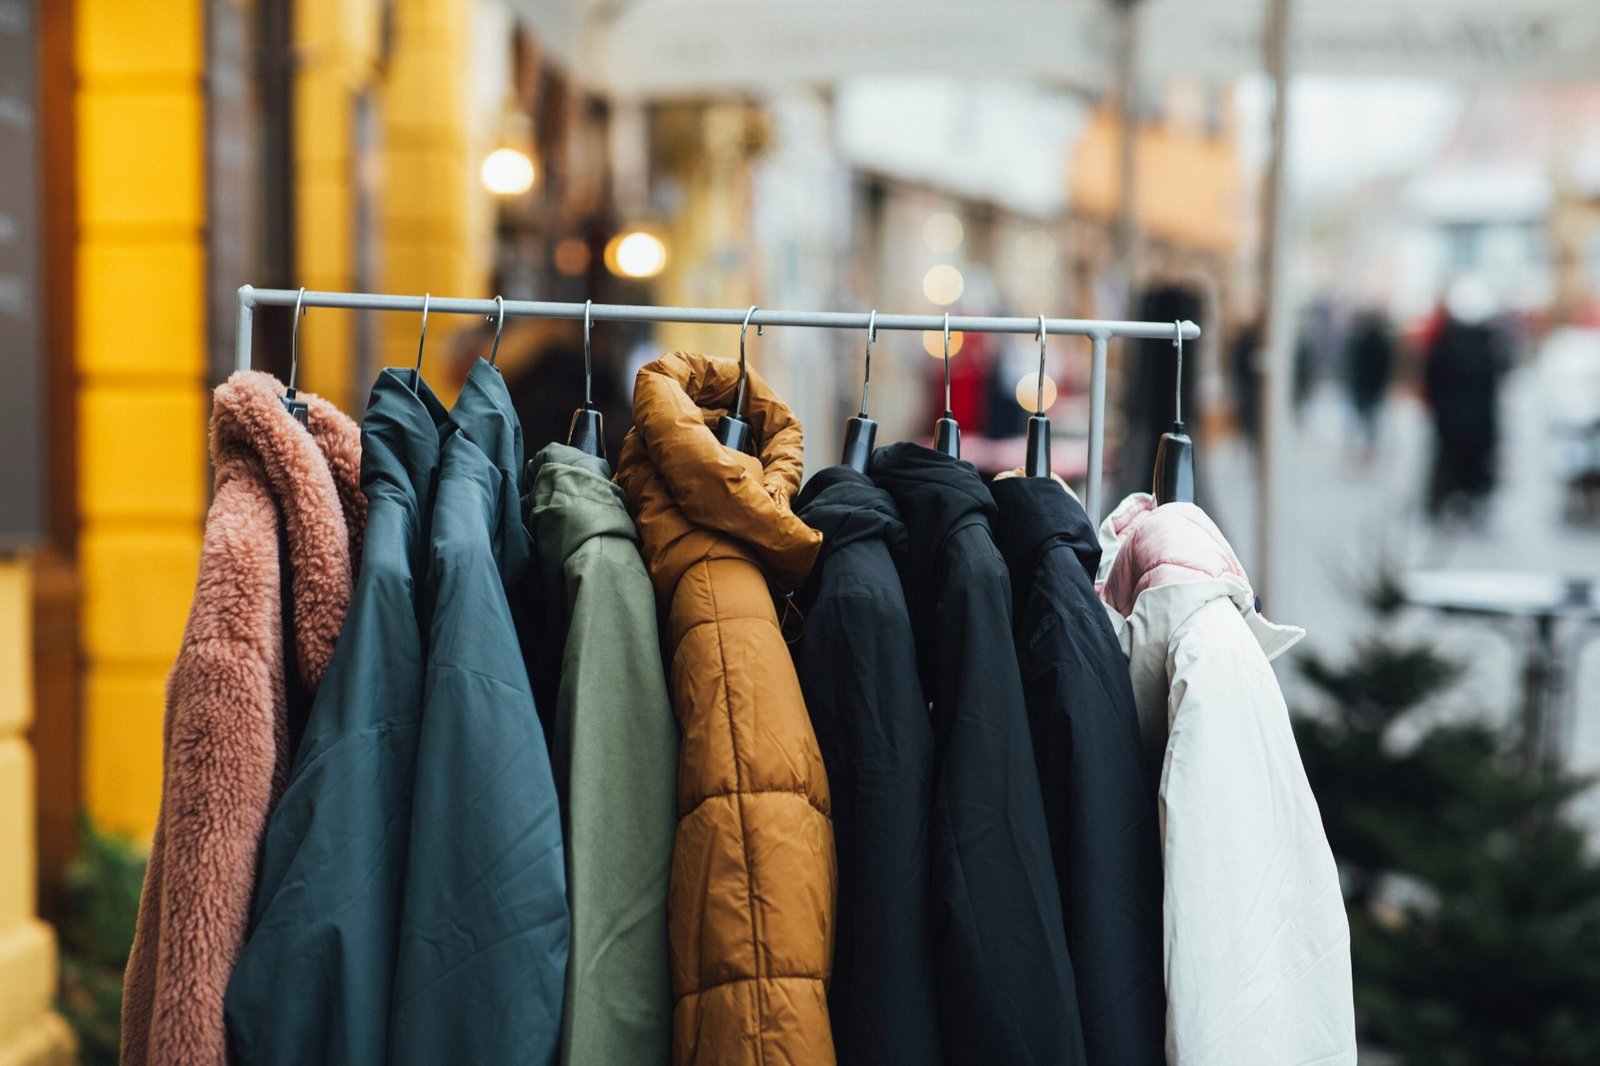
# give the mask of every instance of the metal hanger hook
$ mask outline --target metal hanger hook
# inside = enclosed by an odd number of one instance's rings
[[[291,337],[291,362],[287,392],[288,398],[292,399],[296,393],[296,388],[298,357],[298,333],[301,319],[305,313],[303,302],[306,290],[301,286],[296,299]]]
[[[741,326],[740,343],[741,365],[742,370],[745,354],[745,337],[752,318],[758,309],[758,305],[751,305],[748,310]],[[763,337],[764,333],[762,324],[757,324],[757,335]]]
[[[944,315],[943,327],[944,353],[943,357],[944,369],[944,387],[945,409],[944,417],[951,418],[950,345],[950,315],[947,311]]]
[[[758,305],[751,305],[748,310],[741,326],[739,356],[739,376],[733,413],[735,417],[742,417],[746,387],[747,374],[746,365],[746,348],[745,344],[746,332],[753,316],[758,309]],[[764,335],[762,325],[757,323],[757,331],[758,337]]]
[[[872,348],[876,338],[876,328],[875,323],[876,311],[874,308],[869,315],[865,353],[865,363],[862,395],[859,413],[857,417],[866,418],[868,405],[868,392],[870,381],[870,372]]]
[[[415,392],[419,386],[420,380],[420,373],[423,357],[431,294],[425,293],[423,303],[416,364],[414,369],[413,386]]]
[[[1181,426],[1183,421],[1182,414],[1183,339],[1183,324],[1180,319],[1174,322],[1174,345],[1176,349],[1175,392],[1175,422]]]
[[[497,324],[491,353],[488,361],[491,366],[495,365],[505,321],[505,313],[503,297],[497,294],[495,300],[497,307],[497,315],[487,317],[485,321],[493,321]]]
[[[583,333],[583,345],[585,384],[584,398],[585,408],[592,408],[592,370],[591,347],[592,309],[592,300],[586,299],[585,303]]]
[[[1034,415],[1043,415],[1043,382],[1045,377],[1046,361],[1046,323],[1045,316],[1041,312],[1039,319],[1038,339],[1039,343],[1039,362],[1036,383],[1036,403]]]

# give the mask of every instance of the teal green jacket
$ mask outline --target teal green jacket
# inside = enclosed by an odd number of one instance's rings
[[[393,1066],[452,1063],[545,1064],[556,1061],[568,947],[568,921],[560,814],[549,758],[505,589],[518,583],[531,558],[531,545],[522,524],[515,479],[522,462],[522,438],[505,384],[493,366],[477,361],[449,415],[456,432],[443,442],[430,532],[427,589],[431,602],[421,724],[417,747],[409,852],[390,1015],[389,1063]]]
[[[564,820],[572,940],[561,1035],[561,1062],[570,1066],[639,1066],[670,1062],[672,1001],[668,955],[667,897],[676,819],[675,795],[679,737],[662,668],[653,589],[639,553],[637,531],[605,461],[561,444],[550,444],[531,463],[531,492],[526,501],[537,561],[541,638],[560,647],[560,678],[553,724],[553,759]]]

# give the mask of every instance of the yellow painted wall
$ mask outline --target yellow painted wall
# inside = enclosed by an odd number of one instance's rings
[[[299,63],[295,85],[296,281],[312,289],[349,290],[357,280],[354,216],[357,203],[354,121],[358,94],[370,94],[379,119],[378,290],[403,294],[485,295],[492,251],[485,238],[483,194],[478,188],[466,92],[470,71],[469,35],[476,0],[396,0],[388,60],[380,71],[381,5],[375,0],[297,0],[293,31]],[[359,415],[371,382],[356,380],[352,312],[317,309],[302,321],[300,371],[303,385]],[[414,361],[420,317],[387,313],[378,319],[379,362],[397,365]],[[451,333],[474,324],[451,316],[430,318],[428,353],[438,359],[449,349]],[[428,378],[447,399],[453,392],[447,375],[435,372]]]
[[[297,283],[312,289],[344,291],[354,287],[356,269],[353,222],[356,207],[354,134],[358,95],[376,85],[382,15],[378,0],[297,0],[292,15],[297,62],[294,89],[295,270]],[[300,384],[352,412],[360,411],[369,383],[355,381],[353,312],[319,309],[304,318],[300,338]]]
[[[32,749],[24,737],[33,717],[33,702],[30,568],[24,560],[0,559],[0,858],[0,1016],[0,1066],[51,1066],[73,1062],[73,1040],[63,1021],[50,1010],[56,984],[56,951],[52,930],[36,917],[35,770]]]
[[[76,264],[78,507],[81,520],[84,802],[99,827],[145,837],[153,830],[159,799],[164,676],[178,648],[194,581],[207,493],[205,451],[207,404],[205,389],[203,24],[201,0],[75,0],[78,217]],[[162,300],[134,300],[156,284]]]
[[[470,75],[469,33],[473,23],[473,0],[396,0],[393,48],[388,67],[383,106],[383,287],[395,293],[470,296],[486,295],[492,265],[472,220],[481,203],[468,113],[467,86]],[[415,361],[420,318],[390,313],[381,320],[381,358],[391,365]],[[437,361],[449,347],[451,333],[477,324],[455,316],[430,319],[427,353]],[[453,394],[445,374],[435,372],[428,378],[442,394]]]

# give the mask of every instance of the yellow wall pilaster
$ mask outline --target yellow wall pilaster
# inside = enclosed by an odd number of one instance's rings
[[[297,0],[293,13],[294,46],[298,58],[294,85],[295,283],[313,289],[344,291],[355,287],[357,272],[354,238],[357,197],[356,117],[359,94],[375,86],[381,28],[381,8],[377,0]],[[302,322],[300,375],[303,386],[353,412],[360,412],[370,382],[356,382],[352,339],[354,323],[351,312],[320,309]]]
[[[50,1010],[56,983],[56,952],[52,929],[36,918],[36,863],[33,753],[24,736],[32,720],[33,705],[30,567],[23,561],[0,558],[0,1066],[51,1066],[73,1062],[73,1040],[63,1021]]]
[[[84,667],[82,739],[85,805],[100,828],[146,838],[153,828],[159,800],[164,676],[177,651],[196,572],[206,491],[205,439],[207,408],[205,389],[203,0],[75,0],[78,218],[75,308],[80,536],[84,596],[80,638]],[[161,300],[138,299],[154,289]]]
[[[478,180],[468,113],[467,87],[471,77],[468,34],[473,23],[473,0],[396,0],[395,35],[387,78],[384,110],[383,283],[389,292],[471,296],[486,294],[491,264],[472,223],[479,201],[475,191]],[[385,315],[382,322],[383,358],[392,364],[415,359],[418,323],[414,316]],[[470,324],[464,320],[441,322],[430,323],[428,350],[436,358],[447,349],[450,334]],[[443,373],[428,378],[443,392],[451,391]]]

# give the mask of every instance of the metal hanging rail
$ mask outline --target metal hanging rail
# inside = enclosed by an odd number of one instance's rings
[[[583,320],[587,306],[591,321],[644,323],[667,322],[739,326],[747,321],[755,325],[866,331],[869,324],[869,312],[801,312],[760,309],[747,318],[748,309],[593,304],[441,297],[428,299],[428,312],[490,316],[522,317]],[[1183,323],[1047,318],[1043,321],[1048,334],[1086,337],[1091,340],[1090,418],[1085,508],[1092,522],[1099,522],[1102,497],[1106,357],[1109,339],[1116,337],[1191,341],[1200,337],[1200,329],[1193,321]],[[235,369],[250,370],[254,309],[259,306],[312,307],[421,313],[424,297],[285,289],[259,289],[247,285],[240,287]],[[878,330],[941,331],[946,327],[963,332],[1038,335],[1040,318],[888,314],[877,313],[872,322]]]

